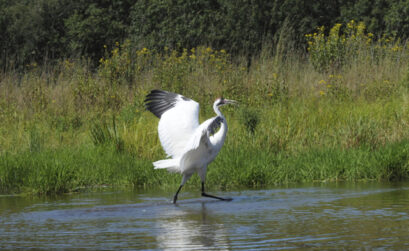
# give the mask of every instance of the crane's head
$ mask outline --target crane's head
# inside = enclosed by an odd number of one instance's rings
[[[216,100],[214,103],[215,106],[218,107],[229,104],[234,104],[234,105],[238,104],[238,102],[234,100],[232,100],[226,99],[222,97],[217,99]]]

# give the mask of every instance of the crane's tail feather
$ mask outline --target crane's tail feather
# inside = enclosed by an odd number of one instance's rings
[[[170,172],[180,172],[180,159],[164,159],[166,160],[161,160],[154,162],[153,161],[154,169],[166,169]]]

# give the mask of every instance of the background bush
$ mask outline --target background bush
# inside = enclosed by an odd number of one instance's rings
[[[346,23],[352,20],[363,23],[377,40],[382,33],[406,40],[409,36],[408,22],[409,10],[409,0],[394,1],[378,0],[374,1],[364,0],[352,1],[330,0],[308,0],[304,1],[284,0],[270,1],[238,0],[187,0],[175,1],[153,0],[92,0],[88,1],[54,0],[0,0],[0,66],[2,70],[15,69],[23,70],[33,63],[41,64],[63,58],[90,58],[93,65],[98,65],[98,60],[106,53],[105,44],[110,51],[117,42],[123,43],[126,38],[131,40],[136,49],[148,48],[162,51],[166,48],[179,50],[201,46],[209,46],[218,50],[224,49],[233,56],[244,55],[249,59],[259,53],[265,44],[272,45],[281,43],[285,45],[284,49],[304,48],[305,34],[313,33],[319,26],[332,27],[337,23]]]

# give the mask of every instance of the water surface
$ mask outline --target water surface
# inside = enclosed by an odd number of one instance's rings
[[[388,184],[372,183],[349,183],[335,184],[315,184],[254,190],[243,190],[223,192],[212,191],[213,194],[233,198],[231,202],[216,201],[208,198],[200,198],[198,191],[182,190],[178,205],[169,203],[174,191],[105,192],[77,194],[48,198],[31,198],[8,196],[0,196],[0,249],[30,248],[49,249],[77,248],[100,249],[173,249],[177,250],[210,249],[267,249],[316,248],[324,249],[357,248],[409,249],[409,183]]]

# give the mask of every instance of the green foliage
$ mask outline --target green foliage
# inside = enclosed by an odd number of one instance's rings
[[[308,48],[310,59],[314,67],[319,71],[326,71],[330,69],[335,69],[343,65],[344,57],[345,53],[344,44],[345,39],[340,36],[339,31],[340,33],[341,24],[338,24],[331,28],[329,36],[325,38],[325,33],[324,26],[320,27],[317,33],[311,34],[307,34],[306,37],[311,41],[308,41],[309,46]]]
[[[60,132],[66,132],[70,130],[78,130],[83,124],[83,119],[77,114],[76,114],[71,117],[71,116],[58,115],[52,118],[51,117],[50,123],[51,127],[59,131]]]
[[[69,0],[42,0],[36,1],[18,0],[14,1],[0,0],[0,47],[1,51],[0,66],[3,70],[23,69],[32,62],[41,63],[46,63],[50,61],[67,57],[76,57],[80,56],[93,58],[96,62],[104,53],[103,44],[113,45],[115,41],[122,41],[127,35],[127,29],[129,25],[129,11],[133,1],[128,0],[114,1],[78,1],[74,2]]]
[[[128,16],[132,1],[126,0],[119,1],[81,1],[75,4],[73,9],[74,11],[64,22],[66,29],[66,35],[69,42],[70,55],[84,55],[96,59],[101,58],[104,54],[103,45],[114,45],[116,42],[124,40],[126,35],[126,30],[129,24]]]
[[[207,187],[216,187],[224,189],[235,187],[257,187],[285,183],[320,181],[391,180],[396,181],[409,179],[409,145],[407,141],[403,141],[385,145],[377,149],[372,149],[364,146],[345,150],[332,148],[324,149],[310,149],[302,153],[295,153],[287,154],[283,153],[273,154],[261,149],[256,149],[251,145],[247,149],[226,145],[222,153],[209,168],[207,179]],[[22,152],[18,154],[2,154],[0,161],[0,191],[11,193],[20,193],[55,194],[78,191],[100,185],[110,184],[118,186],[144,187],[148,186],[167,185],[176,187],[180,181],[180,176],[153,169],[150,161],[137,159],[127,153],[119,154],[107,148],[89,148],[84,146],[79,149],[68,149],[48,150],[40,152]],[[201,182],[197,179],[192,179],[188,185],[199,187]]]
[[[142,67],[149,67],[149,62],[145,59],[145,54],[143,51],[139,51],[135,52],[130,45],[130,41],[126,40],[123,44],[115,43],[115,46],[111,52],[111,53],[105,52],[106,55],[100,59],[99,73],[101,77],[107,80],[110,84],[112,86],[123,84],[132,84],[133,80],[136,76],[142,69]],[[103,48],[108,48],[105,44]]]
[[[308,45],[309,57],[311,62],[317,71],[323,72],[332,71],[336,71],[345,65],[350,65],[352,61],[357,61],[358,57],[361,60],[369,60],[375,63],[379,62],[379,59],[391,53],[395,57],[400,57],[402,51],[404,46],[399,41],[392,37],[388,37],[385,35],[381,38],[377,40],[374,40],[374,34],[365,32],[366,27],[363,22],[357,23],[353,20],[351,20],[342,31],[342,24],[335,24],[330,30],[328,35],[325,35],[325,26],[319,27],[316,33],[305,35],[308,41]]]
[[[408,38],[409,36],[406,32],[402,33],[402,31],[407,31],[409,28],[409,1],[407,0],[401,0],[403,1],[398,1],[390,7],[385,17],[385,21],[387,28],[388,33],[394,37],[398,37],[404,40]]]
[[[75,107],[78,109],[82,109],[90,107],[98,104],[98,97],[101,96],[103,91],[101,86],[97,84],[96,80],[89,76],[87,72],[80,72],[76,74],[76,80],[74,85],[72,85],[72,94],[74,98]]]
[[[44,144],[44,137],[42,134],[36,127],[33,127],[29,129],[29,148],[31,152],[37,152],[41,151]]]
[[[255,132],[260,119],[259,116],[258,112],[256,109],[248,108],[250,107],[245,107],[241,109],[240,114],[240,120],[241,122],[244,126],[247,132],[254,134]]]
[[[355,44],[361,46],[360,36],[355,40],[345,33],[338,33],[338,37],[345,35],[351,43],[345,43],[344,63],[334,72],[315,71],[312,62],[294,52],[281,57],[272,56],[268,46],[262,55],[252,58],[252,65],[246,68],[247,58],[234,58],[224,50],[217,50],[210,47],[197,47],[188,49],[157,51],[148,48],[134,49],[128,41],[116,44],[111,51],[108,47],[96,70],[87,60],[66,59],[53,66],[31,65],[25,73],[10,72],[1,76],[0,93],[0,190],[7,193],[22,192],[45,194],[72,192],[100,185],[122,186],[179,185],[180,175],[169,174],[164,170],[154,170],[151,163],[156,160],[166,158],[157,135],[157,118],[145,110],[143,102],[147,93],[152,89],[161,88],[182,93],[201,103],[200,121],[214,115],[211,104],[219,95],[240,101],[241,106],[221,108],[230,125],[226,142],[220,154],[210,166],[207,181],[210,186],[225,188],[244,186],[251,187],[291,182],[353,180],[396,180],[408,178],[408,146],[409,132],[405,125],[409,124],[408,95],[408,47],[398,40],[387,42],[387,35],[377,42],[363,43],[366,50],[357,55]],[[197,177],[188,183],[194,186],[201,186]]]
[[[152,1],[142,0],[136,2],[132,9],[132,20],[131,33],[136,44],[150,48],[163,49],[166,47],[173,49],[191,48],[200,45],[206,45],[210,42],[205,34],[210,34],[214,35],[217,31],[219,19],[219,15],[214,12],[220,8],[218,1],[181,1],[177,2],[171,1],[160,1],[162,0]]]
[[[8,1],[2,0],[0,6],[0,38],[1,58],[0,65],[2,69],[11,70],[15,68],[25,68],[29,63],[43,61],[49,59],[54,59],[62,57],[66,55],[64,34],[65,30],[64,25],[64,19],[69,15],[70,7],[69,1],[46,0],[34,1],[16,0],[18,1]]]
[[[311,1],[280,0],[276,1],[224,0],[193,0],[186,1],[140,0],[136,1],[126,0],[109,1],[94,0],[90,1],[50,0],[29,1],[25,0],[0,0],[0,67],[4,70],[25,70],[31,63],[46,64],[64,58],[90,58],[93,66],[97,66],[100,59],[105,56],[106,50],[115,48],[117,42],[122,43],[127,39],[132,40],[132,47],[153,49],[162,52],[167,48],[181,52],[186,48],[190,49],[201,46],[210,46],[218,50],[224,49],[234,56],[245,56],[250,66],[252,56],[257,56],[265,45],[274,45],[278,53],[304,48],[304,35],[313,32],[316,27],[332,27],[337,23],[346,23],[352,20],[362,21],[376,39],[385,34],[405,40],[409,35],[407,24],[408,8],[408,1],[365,0],[353,1]]]
[[[1,192],[16,193],[58,194],[75,191],[105,184],[115,184],[119,186],[143,186],[157,184],[158,180],[163,182],[170,177],[159,178],[159,175],[153,171],[149,162],[136,159],[129,155],[118,154],[106,148],[95,149],[82,146],[80,149],[68,149],[48,150],[33,153],[24,151],[17,154],[4,154],[0,160],[0,188]]]
[[[398,5],[398,1],[376,0],[358,0],[356,1],[345,1],[340,7],[340,13],[338,22],[343,23],[347,23],[351,20],[357,20],[363,22],[367,28],[368,32],[378,35],[384,33],[390,34],[390,30],[385,27],[385,17],[390,10],[394,6]]]
[[[101,123],[95,122],[91,128],[90,132],[92,140],[95,146],[111,144],[114,145],[116,151],[119,152],[123,152],[124,150],[124,141],[119,134],[117,130],[117,124],[115,116],[113,116],[112,119],[112,127],[109,127],[105,121]]]
[[[135,3],[131,14],[132,22],[130,35],[137,45],[161,50],[166,47],[178,50],[195,47],[202,45],[210,45],[214,48],[227,50],[234,55],[241,54],[250,57],[260,52],[263,45],[272,41],[278,41],[283,28],[285,33],[293,31],[289,38],[299,44],[302,40],[302,34],[311,31],[320,24],[327,25],[332,23],[333,17],[337,15],[337,10],[341,4],[324,1],[293,1],[287,0],[273,1],[253,1],[245,0],[237,1],[227,0],[187,1],[166,1],[158,0],[152,1],[142,0]]]
[[[317,87],[320,96],[325,96],[330,98],[334,101],[343,101],[347,100],[351,98],[352,92],[346,85],[344,80],[342,79],[342,75],[338,75],[330,74],[329,75],[326,81],[323,79],[318,82]]]

